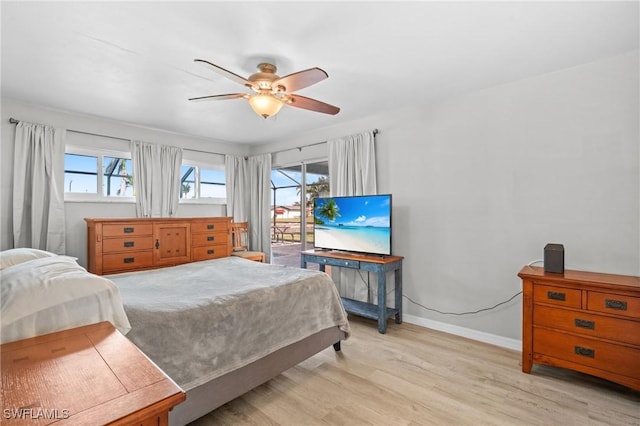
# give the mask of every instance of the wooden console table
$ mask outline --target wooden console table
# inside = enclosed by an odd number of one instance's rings
[[[185,393],[132,343],[107,322],[103,322],[8,343],[1,344],[2,396],[3,424],[28,425],[62,424],[87,425],[117,425],[168,426],[168,412],[176,405],[185,400]]]
[[[402,323],[402,256],[388,256],[368,255],[315,249],[301,252],[301,267],[306,268],[308,263],[317,263],[321,271],[325,271],[326,265],[360,270],[377,273],[378,281],[378,305],[342,297],[342,301],[346,311],[360,316],[378,320],[378,330],[381,334],[386,332],[388,319],[394,316],[396,324]],[[386,307],[386,275],[387,271],[394,271],[395,283],[394,293],[395,299],[395,308]]]

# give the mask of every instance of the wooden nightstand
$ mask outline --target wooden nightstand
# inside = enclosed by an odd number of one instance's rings
[[[185,400],[185,393],[132,343],[107,322],[103,322],[1,345],[2,397],[2,424],[45,425],[49,423],[83,425],[168,425],[168,412],[176,405]]]

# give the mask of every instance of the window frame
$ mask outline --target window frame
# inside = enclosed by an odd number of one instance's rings
[[[227,201],[226,197],[201,197],[201,169],[219,170],[223,171],[225,178],[224,184],[226,188],[226,168],[224,164],[215,164],[207,162],[183,159],[181,165],[181,171],[183,167],[194,167],[194,183],[195,187],[194,190],[196,197],[194,198],[179,198],[179,204],[199,204],[220,205],[224,205]]]
[[[132,154],[128,151],[112,150],[100,148],[91,148],[82,146],[70,145],[65,145],[65,154],[96,157],[96,173],[97,193],[92,193],[70,192],[64,191],[64,202],[91,202],[124,203],[135,203],[135,196],[109,196],[103,195],[103,181],[104,177],[102,168],[104,157],[109,157],[120,158],[128,160],[132,160]],[[67,171],[65,166],[65,176]]]

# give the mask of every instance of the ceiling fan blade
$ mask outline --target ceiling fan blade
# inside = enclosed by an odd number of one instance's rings
[[[191,98],[187,99],[190,101],[198,101],[221,100],[243,98],[247,96],[248,95],[241,93],[234,93],[236,94],[231,94],[213,95]]]
[[[323,113],[333,115],[337,114],[341,110],[338,107],[313,99],[298,95],[293,95],[288,95],[288,101],[284,104],[291,106],[299,108]]]
[[[328,74],[322,69],[316,67],[290,74],[280,78],[272,83],[273,88],[281,86],[285,89],[281,90],[290,93],[291,93],[321,81],[328,78]]]
[[[253,83],[245,78],[212,63],[208,61],[200,59],[194,59],[194,61],[205,65],[221,75],[230,79],[238,83],[248,87],[253,87]]]

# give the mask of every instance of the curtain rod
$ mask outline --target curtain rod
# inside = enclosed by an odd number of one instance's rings
[[[288,148],[276,151],[271,152],[271,154],[275,154],[284,152],[294,150],[302,151],[303,148],[312,147],[310,146],[315,146],[327,143],[329,141],[320,141],[322,142],[310,143],[312,144],[303,145],[291,148]],[[376,127],[372,132],[374,136],[375,137],[379,132],[379,131]]]
[[[100,134],[70,129],[66,129],[67,131],[75,133],[108,138],[125,141],[130,141],[130,139]],[[270,152],[273,154],[284,152],[297,149],[298,151],[302,151],[303,148],[319,145],[327,143],[327,141],[321,141],[323,142],[318,142],[291,148]],[[183,148],[185,150],[194,152],[207,153],[219,155],[227,155],[223,153]],[[20,121],[13,118],[9,118],[9,122],[12,124],[16,124],[20,122]],[[372,132],[373,132],[374,137],[380,132],[376,127]]]
[[[77,130],[70,129],[66,129],[66,131],[75,133],[88,135],[108,138],[118,140],[127,141],[131,141],[131,139],[124,138],[107,135],[100,134]],[[215,152],[185,148],[183,150],[194,152],[214,154],[217,155],[226,155],[226,154]],[[16,124],[20,122],[20,121],[13,118],[9,118],[9,122],[12,124]]]

